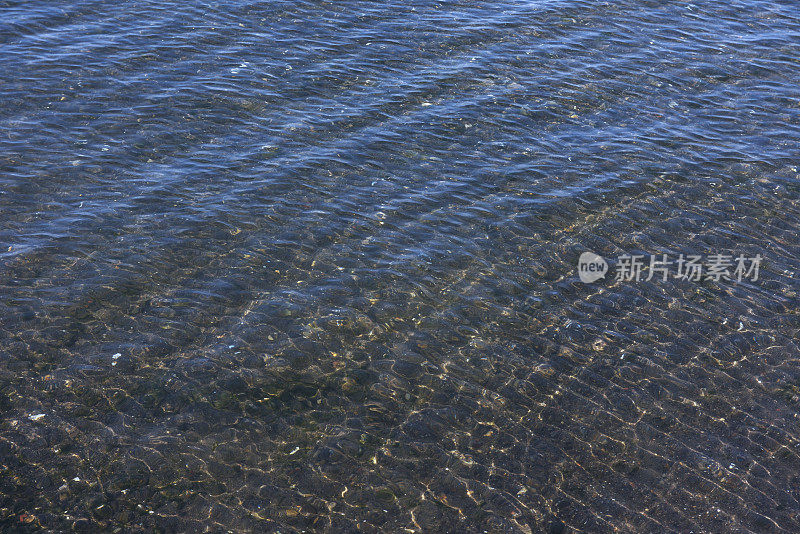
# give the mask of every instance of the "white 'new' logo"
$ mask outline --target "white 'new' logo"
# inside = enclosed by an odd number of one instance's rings
[[[578,263],[578,272],[580,279],[583,283],[590,283],[604,277],[609,268],[607,262],[600,256],[591,252],[583,252],[579,258]]]

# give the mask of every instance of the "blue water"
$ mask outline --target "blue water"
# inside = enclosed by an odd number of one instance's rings
[[[800,11],[796,1],[353,1],[0,1],[0,526],[4,531],[235,532],[662,532],[794,532],[800,530],[800,346],[800,283]],[[615,280],[613,270],[622,254],[763,256],[758,280]],[[580,283],[575,262],[587,250],[610,260],[612,272],[595,283]]]

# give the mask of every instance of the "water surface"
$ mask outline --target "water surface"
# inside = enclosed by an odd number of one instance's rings
[[[800,371],[798,275],[800,268],[800,11],[793,1],[459,1],[111,1],[1,0],[0,22],[0,524],[4,530],[344,532],[797,532],[800,528]],[[612,260],[622,254],[759,254],[765,258],[759,281],[724,281],[578,282],[576,260],[587,249]]]

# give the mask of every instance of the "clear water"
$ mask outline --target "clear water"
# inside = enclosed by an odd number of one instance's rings
[[[5,531],[256,532],[512,532],[799,531],[800,527],[800,376],[798,272],[800,268],[800,11],[795,1],[353,1],[1,1],[0,6],[0,526]],[[612,260],[622,254],[762,254],[764,261],[758,281],[577,281],[576,260],[587,249]]]

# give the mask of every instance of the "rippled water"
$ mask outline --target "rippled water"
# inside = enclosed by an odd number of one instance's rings
[[[505,532],[800,531],[800,323],[797,275],[800,270],[800,11],[795,1],[388,1],[2,1],[0,11],[0,526],[4,530],[158,531]],[[575,261],[588,249],[612,260],[622,254],[759,254],[765,258],[757,281],[578,281]]]

